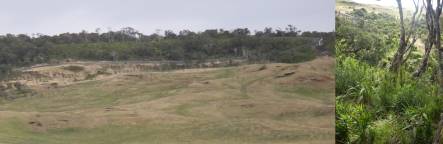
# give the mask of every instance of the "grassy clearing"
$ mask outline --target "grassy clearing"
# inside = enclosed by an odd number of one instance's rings
[[[203,106],[208,104],[207,102],[197,101],[195,102],[188,103],[182,104],[180,105],[175,108],[175,113],[182,116],[192,116],[192,108]]]
[[[45,111],[62,111],[79,109],[110,106],[114,105],[134,103],[136,102],[153,100],[168,96],[172,96],[179,92],[180,89],[184,89],[186,86],[184,83],[179,81],[174,83],[158,82],[151,83],[146,81],[134,85],[132,81],[124,81],[118,82],[118,86],[109,87],[109,82],[103,81],[90,81],[84,83],[72,85],[68,87],[52,90],[45,92],[36,96],[15,100],[0,107],[7,107],[7,109],[15,110],[34,111],[32,110]]]
[[[312,87],[303,85],[297,85],[287,86],[277,85],[279,86],[275,86],[276,91],[277,91],[281,92],[283,97],[286,98],[292,99],[296,98],[307,99],[313,99],[322,101],[329,104],[334,103],[334,99],[330,97],[334,95],[334,91],[330,89],[325,89],[316,87]]]
[[[217,71],[214,78],[217,79],[226,78],[230,78],[236,75],[235,69],[233,68],[227,68]]]
[[[25,143],[29,144],[52,143],[64,143],[71,144],[84,143],[107,144],[112,144],[129,143],[134,144],[147,142],[152,143],[212,143],[220,144],[235,143],[290,143],[294,141],[310,141],[330,139],[333,138],[331,133],[326,132],[313,134],[308,130],[298,129],[300,130],[269,130],[256,124],[245,121],[232,120],[228,121],[217,121],[209,123],[181,124],[148,124],[134,126],[114,125],[108,125],[91,129],[85,128],[73,128],[51,129],[44,132],[36,132],[27,127],[25,122],[15,119],[0,121],[0,131],[9,133],[4,133],[0,134],[1,142],[8,143]]]
[[[274,66],[270,63],[267,69],[259,71],[260,65],[253,65],[238,67],[222,68],[205,71],[189,71],[141,73],[127,75],[123,74],[105,79],[86,81],[56,88],[44,89],[39,89],[37,96],[22,98],[11,101],[5,101],[0,106],[0,137],[0,143],[16,144],[25,143],[33,144],[70,143],[74,144],[81,143],[115,144],[126,143],[130,144],[153,143],[169,144],[182,143],[204,144],[208,143],[221,144],[237,143],[242,144],[260,144],[275,143],[279,144],[300,143],[334,143],[333,111],[328,110],[329,105],[318,101],[321,97],[314,92],[300,90],[290,91],[275,89],[280,79],[272,78],[282,69],[291,65]],[[288,94],[292,93],[301,96],[289,98],[281,96],[282,91]],[[322,127],[316,127],[312,123],[320,124]],[[315,97],[309,99],[302,97]]]
[[[240,85],[241,97],[244,98],[249,98],[250,96],[248,94],[248,87],[256,82],[260,81],[266,78],[267,77],[261,77],[253,79],[252,80],[241,78],[241,87]]]

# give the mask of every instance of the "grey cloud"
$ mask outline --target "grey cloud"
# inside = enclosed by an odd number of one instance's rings
[[[292,24],[302,30],[330,31],[334,31],[334,18],[335,0],[161,0],[60,0],[19,0],[9,1],[3,0],[0,9],[0,17],[2,21],[0,24],[0,34],[11,33],[33,33],[56,34],[64,32],[78,32],[84,30],[92,31],[99,27],[106,30],[109,27],[115,30],[125,26],[130,26],[144,33],[153,33],[157,29],[170,29],[176,31],[184,29],[200,31],[205,29],[216,28],[232,29],[239,27],[244,27],[261,30],[265,27],[284,27],[288,24]]]

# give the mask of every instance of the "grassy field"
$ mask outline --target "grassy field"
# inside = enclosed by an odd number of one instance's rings
[[[313,61],[297,64],[260,64],[235,67],[202,69],[191,69],[163,72],[141,72],[121,73],[97,79],[76,82],[51,88],[32,86],[37,95],[11,100],[3,100],[0,104],[0,143],[17,144],[85,143],[122,144],[154,143],[169,144],[177,143],[216,144],[261,144],[275,143],[280,144],[298,143],[315,144],[334,143],[334,68],[334,59],[327,57],[322,57]]]

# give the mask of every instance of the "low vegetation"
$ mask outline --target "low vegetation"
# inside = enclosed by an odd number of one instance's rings
[[[354,7],[349,2],[344,2],[351,10],[338,12],[336,20],[337,38],[336,48],[337,52],[336,87],[336,143],[346,144],[351,143],[379,143],[433,143],[440,134],[437,130],[441,112],[443,108],[442,103],[441,85],[439,83],[438,57],[434,54],[430,55],[426,70],[419,76],[415,75],[425,57],[425,48],[422,42],[428,40],[423,35],[427,34],[425,18],[417,19],[417,26],[409,28],[409,23],[414,20],[409,17],[405,20],[406,34],[412,34],[406,42],[410,47],[405,53],[401,63],[396,63],[396,57],[402,54],[397,51],[401,48],[401,24],[398,18],[390,13],[379,12],[375,9],[366,9],[363,4],[358,4]],[[415,33],[417,37],[417,43],[411,43]],[[413,15],[406,11],[407,15]]]

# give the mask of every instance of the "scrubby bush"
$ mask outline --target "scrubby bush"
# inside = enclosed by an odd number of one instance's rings
[[[368,128],[373,118],[372,114],[367,111],[364,105],[358,104],[354,104],[342,103],[340,99],[337,99],[336,108],[336,143],[369,143],[371,139],[369,133]]]
[[[353,142],[358,141],[364,143],[370,142],[370,139],[377,139],[376,143],[385,140],[383,143],[419,141],[432,139],[432,133],[433,129],[432,124],[438,122],[442,107],[441,103],[442,101],[437,92],[437,84],[432,81],[414,78],[405,69],[400,72],[407,76],[400,76],[392,73],[385,69],[378,68],[364,63],[352,58],[347,57],[338,60],[337,64],[336,79],[337,109],[336,127],[338,138]],[[387,135],[383,133],[391,133],[395,136],[387,137],[380,137]],[[372,118],[365,119],[364,117],[371,114]],[[349,124],[357,124],[362,126],[353,126]],[[390,131],[383,131],[388,127]],[[371,129],[368,128],[370,124]],[[405,140],[404,138],[411,138]]]
[[[394,16],[384,13],[375,13],[362,9],[355,9],[345,15],[339,15],[336,19],[337,41],[335,45],[337,50],[336,75],[336,143],[390,144],[395,143],[432,143],[433,136],[443,108],[442,97],[439,93],[439,85],[436,79],[437,66],[436,55],[431,55],[426,72],[420,77],[414,77],[413,74],[422,60],[422,53],[413,46],[411,53],[398,71],[389,71],[389,64],[398,47],[399,39],[399,22]],[[426,25],[420,24],[417,30],[418,32]]]

